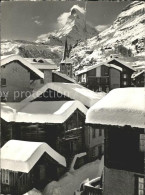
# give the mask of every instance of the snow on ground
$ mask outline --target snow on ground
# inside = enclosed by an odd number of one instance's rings
[[[22,195],[42,195],[42,193],[36,189],[34,188],[28,192]]]
[[[89,163],[83,166],[77,170],[66,173],[64,177],[63,177],[58,181],[54,181],[50,183],[46,186],[44,190],[43,195],[74,195],[74,192],[78,189],[80,185],[86,178],[93,179],[97,177],[99,173],[99,170],[100,160],[96,160],[96,161]]]

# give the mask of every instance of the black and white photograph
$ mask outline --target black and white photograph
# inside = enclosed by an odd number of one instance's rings
[[[84,0],[3,0],[1,4],[1,32],[0,105],[0,166],[1,182],[0,195],[145,195],[145,66],[145,1],[114,1],[100,0],[96,1]]]

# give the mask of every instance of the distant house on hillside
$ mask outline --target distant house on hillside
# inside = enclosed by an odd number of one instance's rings
[[[56,180],[61,176],[61,172],[65,169],[66,169],[66,162],[65,158],[50,147],[50,146],[43,142],[32,142],[16,140],[9,140],[1,149],[1,185],[1,193],[4,194],[23,194],[30,190],[34,188],[41,189],[49,182]]]
[[[1,101],[15,102],[21,101],[21,100],[26,98],[27,96],[31,94],[34,89],[32,85],[32,83],[38,80],[43,79],[44,79],[44,74],[39,70],[33,66],[27,61],[23,58],[19,56],[15,55],[9,55],[11,56],[6,56],[2,57],[1,62],[1,90],[2,94]]]
[[[104,174],[103,195],[139,195],[144,194],[145,183],[144,180],[144,161],[145,163],[144,154],[145,150],[144,119],[145,112],[144,107],[144,88],[125,88],[123,89],[116,89],[112,90],[109,94],[97,103],[87,112],[86,121],[87,125],[94,125],[97,129],[97,127],[104,128],[105,134],[104,163]]]
[[[134,69],[126,63],[121,61],[121,60],[114,58],[115,59],[110,59],[110,60],[104,63],[94,65],[90,67],[88,67],[83,70],[79,71],[76,73],[77,79],[77,81],[81,84],[94,91],[102,91],[107,92],[115,88],[119,88],[132,86],[131,85],[131,76],[134,71]]]

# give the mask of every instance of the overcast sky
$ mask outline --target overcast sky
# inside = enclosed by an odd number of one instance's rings
[[[2,2],[2,10],[1,33],[1,38],[4,39],[31,40],[30,41],[36,40],[39,35],[47,33],[55,30],[59,28],[58,22],[58,18],[64,13],[69,11],[73,5],[79,5],[80,7],[84,7],[84,2],[77,2],[73,1],[59,2],[53,1],[55,2],[32,2],[24,1],[18,2]],[[105,27],[106,25],[110,25],[116,18],[117,16],[122,10],[125,6],[129,4],[129,2],[101,2],[89,1],[87,4],[87,20],[95,26],[99,26],[100,29]]]

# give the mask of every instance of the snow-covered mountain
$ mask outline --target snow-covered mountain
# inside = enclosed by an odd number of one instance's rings
[[[68,43],[73,44],[71,45],[77,44],[78,41],[83,41],[87,38],[90,38],[98,34],[97,30],[91,24],[87,23],[86,22],[85,17],[85,13],[84,9],[76,5],[75,5],[71,8],[70,12],[66,13],[65,14],[64,16],[66,21],[64,23],[63,21],[63,26],[58,30],[54,32],[42,35],[39,36],[37,41],[35,42],[40,43],[47,43],[52,45],[56,44],[57,45],[61,45],[63,44],[67,36]]]
[[[121,57],[128,61],[132,61],[136,65],[144,65],[145,47],[145,2],[141,1],[135,1],[123,9],[117,18],[109,28],[100,33],[97,32],[91,25],[87,23],[87,27],[85,29],[85,21],[84,10],[83,10],[77,6],[73,6],[71,10],[67,14],[67,19],[64,26],[63,26],[58,30],[54,32],[39,36],[36,42],[16,41],[2,41],[1,46],[1,51],[2,55],[7,55],[12,53],[16,53],[21,55],[25,57],[36,57],[51,58],[59,64],[61,60],[64,46],[64,41],[67,36],[68,42],[72,46],[71,53],[71,57],[74,62],[74,69],[76,69],[85,66],[90,66],[94,64],[103,61],[111,54],[117,54]]]

